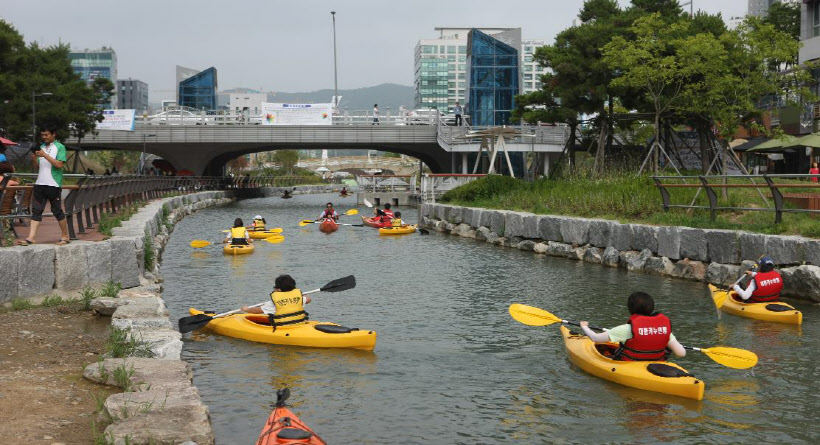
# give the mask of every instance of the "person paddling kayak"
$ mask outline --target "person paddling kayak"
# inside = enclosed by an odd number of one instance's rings
[[[733,289],[742,300],[752,303],[773,302],[778,300],[783,286],[782,276],[774,268],[773,260],[769,257],[763,257],[756,263],[758,272],[751,271],[751,270],[744,272],[752,278],[745,290],[738,285],[734,285]]]
[[[317,220],[318,221],[322,221],[328,219],[330,219],[337,223],[339,217],[338,213],[334,210],[332,202],[328,202],[325,209]]]
[[[620,343],[620,347],[615,351],[612,358],[616,360],[631,361],[635,360],[648,361],[663,361],[667,359],[668,351],[671,350],[676,356],[681,357],[686,356],[686,350],[676,339],[672,333],[670,320],[663,314],[654,312],[654,300],[649,294],[642,292],[633,292],[628,299],[627,306],[631,315],[627,324],[620,325],[602,333],[596,333],[589,328],[587,320],[579,323],[585,334],[593,341],[597,343],[613,342]]]
[[[252,242],[248,233],[241,218],[236,218],[233,226],[227,235],[223,243],[229,243],[232,245],[248,245]]]
[[[273,292],[270,295],[271,301],[266,303],[260,307],[250,307],[246,306],[241,308],[244,312],[255,314],[267,314],[274,329],[278,326],[303,323],[308,320],[308,316],[303,307],[311,302],[311,297],[302,295],[301,290],[296,288],[296,281],[289,275],[280,275],[275,280]]]
[[[391,204],[389,203],[385,203],[384,206],[384,210],[381,212],[383,213],[382,218],[382,222],[384,226],[388,226],[391,224],[392,220],[395,216],[392,210],[391,209]]]
[[[398,212],[395,212],[394,217],[391,222],[391,226],[395,228],[400,228],[405,226],[402,222],[401,217],[401,212],[396,211]]]
[[[265,230],[266,220],[260,215],[256,215],[253,220],[251,230],[256,231],[263,231]]]

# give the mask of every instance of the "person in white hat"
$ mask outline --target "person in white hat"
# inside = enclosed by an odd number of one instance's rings
[[[257,216],[254,216],[252,225],[251,230],[254,231],[264,231],[266,222],[264,218],[260,215],[255,215]]]

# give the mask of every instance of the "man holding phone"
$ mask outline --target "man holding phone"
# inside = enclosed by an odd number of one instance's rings
[[[30,231],[27,238],[19,242],[20,245],[29,245],[34,243],[37,230],[41,221],[46,202],[50,203],[51,211],[58,222],[62,233],[61,238],[57,244],[64,245],[70,243],[66,218],[63,212],[61,199],[63,174],[66,158],[66,150],[64,145],[56,140],[57,134],[56,126],[46,125],[40,134],[43,143],[32,155],[32,159],[39,168],[38,176],[33,188],[32,211]]]

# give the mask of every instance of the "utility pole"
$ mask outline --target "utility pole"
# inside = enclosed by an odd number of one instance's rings
[[[688,0],[687,2],[679,3],[679,6],[682,7],[689,5],[690,7],[690,18],[693,18],[693,1],[695,0]]]
[[[336,37],[335,15],[336,11],[331,11],[333,27],[333,42],[334,64],[334,112],[336,112],[338,107],[338,88],[337,65]]]

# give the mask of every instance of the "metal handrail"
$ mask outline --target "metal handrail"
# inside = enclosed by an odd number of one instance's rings
[[[670,208],[708,209],[710,213],[710,219],[715,222],[717,210],[742,211],[766,211],[775,213],[775,224],[782,223],[782,213],[820,213],[820,210],[806,209],[784,209],[784,196],[779,189],[786,188],[820,188],[820,184],[816,183],[802,184],[775,184],[772,180],[777,178],[788,179],[808,179],[820,177],[820,175],[804,174],[765,174],[763,175],[711,175],[689,176],[652,176],[656,186],[661,194],[664,211],[668,212]],[[718,197],[714,189],[745,188],[758,188],[763,186],[758,184],[746,184],[710,183],[708,179],[746,179],[751,180],[758,179],[765,182],[765,187],[769,187],[774,203],[774,208],[769,207],[761,208],[718,206]],[[709,202],[709,206],[672,204],[668,188],[693,188],[704,189]],[[663,183],[664,180],[686,180],[695,179],[700,183],[667,184]]]

